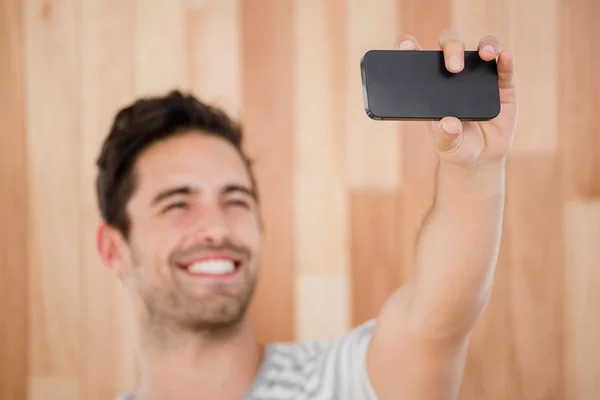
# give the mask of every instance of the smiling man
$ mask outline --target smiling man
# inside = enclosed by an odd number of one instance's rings
[[[98,159],[97,193],[103,221],[98,230],[98,251],[103,261],[121,280],[133,304],[141,379],[134,393],[123,395],[122,399],[149,400],[239,399],[248,400],[341,400],[456,399],[460,386],[470,335],[484,310],[490,295],[501,236],[504,199],[506,155],[512,143],[517,117],[517,104],[511,53],[502,50],[496,37],[482,37],[478,54],[487,61],[497,57],[502,110],[496,119],[482,123],[461,121],[448,116],[432,126],[432,145],[437,146],[440,157],[435,200],[420,233],[414,276],[392,295],[377,318],[332,341],[259,345],[249,324],[247,312],[259,274],[262,237],[260,203],[250,162],[243,151],[241,130],[224,113],[178,92],[139,100],[118,113]],[[449,71],[458,73],[463,67],[464,44],[459,32],[445,29],[439,37]],[[421,48],[414,38],[406,34],[397,43],[398,51]]]

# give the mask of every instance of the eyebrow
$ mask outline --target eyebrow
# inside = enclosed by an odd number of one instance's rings
[[[160,192],[152,199],[151,204],[153,206],[171,197],[178,195],[189,195],[198,191],[189,186],[178,186],[180,187],[169,188]]]
[[[228,184],[230,185],[226,185],[222,191],[222,194],[226,194],[238,192],[245,194],[251,197],[256,200],[256,194],[254,190],[244,185],[234,184]]]
[[[190,186],[179,186],[177,187],[169,188],[162,191],[157,194],[151,201],[151,205],[154,206],[163,201],[171,197],[179,195],[190,195],[199,191],[198,189]],[[236,184],[228,184],[221,190],[221,194],[228,194],[237,192],[245,194],[251,197],[256,200],[256,193],[250,188],[244,185]]]

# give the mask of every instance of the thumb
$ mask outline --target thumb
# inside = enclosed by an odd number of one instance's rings
[[[483,136],[479,130],[474,131],[473,129],[465,130],[463,125],[460,120],[454,117],[445,117],[437,123],[433,125],[433,134],[434,138],[440,158],[444,161],[448,161],[457,164],[463,164],[476,161],[481,155],[483,148]]]

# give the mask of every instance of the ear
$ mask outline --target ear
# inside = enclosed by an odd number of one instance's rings
[[[96,244],[99,255],[103,262],[109,269],[115,271],[119,276],[128,275],[130,268],[130,264],[128,260],[125,242],[121,234],[118,230],[104,222],[101,222],[97,230],[97,237]]]

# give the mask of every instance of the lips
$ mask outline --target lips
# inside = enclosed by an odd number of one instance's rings
[[[195,259],[180,265],[180,268],[195,276],[216,277],[225,277],[234,275],[240,268],[242,264],[240,260],[226,254],[215,254],[211,255],[206,255],[200,258]]]

